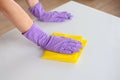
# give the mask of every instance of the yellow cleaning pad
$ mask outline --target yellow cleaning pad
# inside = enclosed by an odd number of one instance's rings
[[[46,50],[45,49],[43,56],[42,54],[42,58],[51,60],[55,60],[65,62],[76,63],[78,60],[83,51],[84,47],[86,46],[87,40],[82,39],[82,36],[76,36],[67,34],[59,33],[56,32],[51,35],[56,36],[60,36],[68,38],[72,38],[72,39],[80,41],[82,44],[82,49],[80,49],[80,52],[78,52],[71,54],[63,54],[50,51]]]

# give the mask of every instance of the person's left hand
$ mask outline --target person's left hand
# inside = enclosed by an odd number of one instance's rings
[[[30,10],[29,10],[31,14],[32,14],[41,21],[46,22],[64,22],[66,20],[70,20],[72,17],[73,16],[69,13],[65,11],[61,12],[56,11],[50,12],[43,11],[45,10],[44,9],[41,3],[39,1],[39,3],[34,6],[35,7],[30,8]]]

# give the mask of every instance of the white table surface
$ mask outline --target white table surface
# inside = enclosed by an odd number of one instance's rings
[[[66,11],[71,12],[74,16],[72,20],[64,22],[65,23],[43,23],[36,20],[35,19],[36,24],[37,22],[43,30],[50,34],[53,32],[60,32],[72,34],[76,35],[80,35],[84,36],[84,38],[88,40],[88,43],[84,51],[77,64],[73,64],[67,63],[48,60],[44,60],[40,58],[43,52],[40,48],[28,40],[23,37],[17,29],[12,30],[4,35],[0,36],[0,80],[120,80],[120,18],[105,13],[86,6],[72,1],[71,1],[53,10],[62,11]]]

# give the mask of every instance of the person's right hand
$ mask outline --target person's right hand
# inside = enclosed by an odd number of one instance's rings
[[[43,45],[43,48],[49,50],[56,52],[62,53],[71,54],[75,52],[79,52],[81,50],[79,49],[83,47],[82,46],[81,42],[68,38],[56,36],[50,36],[47,42],[44,43],[47,43]]]
[[[82,46],[81,42],[68,38],[56,36],[50,36],[41,30],[37,24],[33,24],[31,28],[26,32],[23,34],[24,36],[30,40],[35,43],[39,46],[40,46],[44,49],[45,49],[56,52],[67,54],[71,54],[75,52],[79,52],[80,48],[82,48]]]

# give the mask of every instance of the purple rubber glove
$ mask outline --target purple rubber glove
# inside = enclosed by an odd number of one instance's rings
[[[23,34],[24,36],[30,40],[35,43],[39,46],[40,46],[44,49],[45,49],[56,52],[62,53],[71,54],[75,52],[78,52],[82,46],[80,42],[78,41],[73,40],[69,38],[54,36],[50,36],[46,34],[46,33],[41,30],[37,24],[33,24],[31,28],[26,32]]]
[[[59,12],[55,11],[51,12],[45,12],[41,3],[40,2],[38,3],[33,7],[29,9],[30,13],[32,14],[36,17],[41,21],[46,22],[65,22],[63,21],[67,20],[71,19],[72,15],[70,13],[64,12]]]

